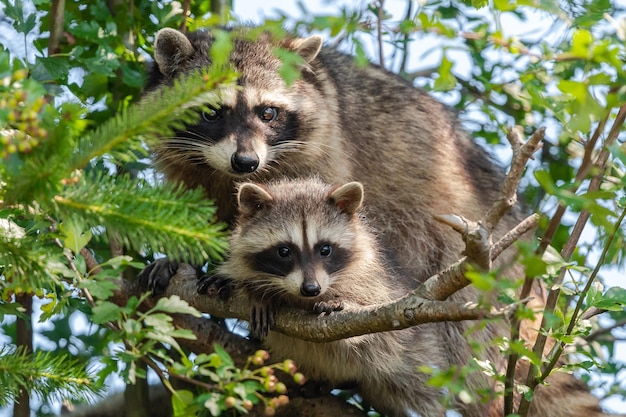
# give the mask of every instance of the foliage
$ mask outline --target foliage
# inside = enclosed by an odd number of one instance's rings
[[[25,387],[32,393],[42,398],[61,400],[68,398],[76,400],[84,398],[91,398],[96,394],[101,392],[101,387],[94,383],[93,371],[87,370],[79,360],[66,354],[54,354],[50,352],[38,351],[33,355],[29,354],[20,348],[15,349],[4,346],[0,352],[0,406],[6,406],[17,397],[19,390]]]
[[[197,110],[215,102],[216,91],[235,82],[236,75],[225,71],[191,77],[162,95],[147,95],[138,105],[154,34],[160,27],[195,28],[224,22],[229,12],[211,13],[207,2],[192,2],[185,12],[179,2],[138,0],[126,3],[100,0],[91,2],[67,1],[60,12],[55,8],[60,2],[4,0],[0,58],[0,313],[8,343],[0,352],[0,375],[16,375],[11,381],[0,380],[0,406],[14,400],[22,386],[41,396],[44,402],[58,398],[88,398],[99,391],[106,375],[118,374],[131,384],[146,376],[139,362],[148,362],[164,380],[182,375],[202,388],[199,393],[180,389],[174,397],[174,407],[181,415],[201,410],[216,415],[228,408],[243,412],[260,402],[271,408],[284,401],[265,397],[263,393],[282,393],[269,369],[282,368],[281,364],[250,370],[258,355],[239,370],[219,346],[214,353],[190,356],[178,345],[192,334],[173,327],[169,313],[198,314],[180,299],[163,300],[150,310],[141,298],[131,298],[121,306],[111,301],[121,284],[161,252],[195,261],[219,259],[225,248],[223,226],[212,222],[215,210],[200,194],[158,181],[147,158],[149,145],[160,135],[166,135],[197,117]],[[499,151],[509,128],[516,125],[527,135],[546,126],[548,139],[525,179],[524,195],[530,207],[544,214],[538,245],[520,245],[520,258],[529,275],[542,280],[551,291],[541,332],[558,340],[552,354],[544,357],[541,345],[529,348],[514,337],[499,341],[504,355],[529,358],[534,368],[524,389],[530,401],[534,387],[556,369],[556,359],[564,350],[581,360],[568,366],[584,375],[605,375],[604,395],[626,395],[618,377],[625,364],[617,358],[611,329],[626,322],[626,289],[601,285],[609,265],[623,269],[626,250],[623,225],[626,154],[622,130],[626,111],[626,23],[619,5],[608,0],[583,0],[572,2],[512,0],[407,2],[401,19],[383,1],[356,7],[343,7],[328,15],[310,12],[304,2],[298,3],[303,17],[269,20],[266,27],[278,34],[285,19],[299,32],[322,31],[341,48],[354,53],[358,63],[367,64],[370,50],[387,69],[398,72],[457,108],[465,127],[481,142]],[[15,328],[30,321],[23,298],[39,300],[42,323],[54,323],[54,329],[42,333],[59,352],[52,354],[46,345],[16,348]],[[432,384],[463,395],[462,379],[470,372],[494,372],[489,364],[473,363],[462,369],[432,371]],[[515,301],[512,290],[490,273],[469,275],[481,290],[498,292],[509,302]],[[69,325],[69,317],[84,313],[97,330],[81,335]],[[529,26],[538,19],[552,26],[513,34],[510,25]],[[230,45],[227,35],[213,52],[216,62],[223,61]],[[84,356],[104,363],[96,373],[79,365]],[[422,50],[419,61],[433,63],[413,69],[409,55]],[[580,231],[590,221],[593,237],[581,242]],[[606,310],[601,321],[587,320],[600,310]],[[516,321],[528,316],[528,309],[519,308]],[[469,71],[462,71],[459,59],[472,63]],[[428,41],[437,41],[438,47],[421,47]],[[172,360],[172,350],[181,356]]]
[[[178,365],[177,373],[188,375],[205,375],[214,385],[207,386],[207,393],[194,397],[194,392],[179,390],[173,400],[175,415],[196,415],[206,409],[212,415],[219,415],[223,410],[233,409],[246,415],[256,404],[263,403],[265,415],[273,415],[275,409],[288,403],[287,386],[276,377],[275,370],[292,375],[294,382],[301,385],[306,382],[304,376],[296,371],[296,365],[290,360],[267,366],[261,366],[270,357],[267,351],[259,350],[249,357],[246,363],[241,369],[237,368],[228,353],[218,345],[214,345],[215,352],[208,355],[204,354],[199,355],[192,361]],[[274,394],[270,396],[263,396],[262,392]],[[249,369],[253,364],[256,369]]]

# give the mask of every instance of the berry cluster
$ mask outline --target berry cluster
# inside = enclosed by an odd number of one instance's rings
[[[23,86],[28,72],[24,69],[14,71],[11,75],[0,80],[0,115],[2,127],[0,131],[0,158],[4,159],[17,152],[22,153],[28,153],[48,137],[48,132],[40,126],[40,114],[46,102],[44,97],[40,95],[29,94]]]
[[[294,382],[301,385],[307,381],[303,374],[297,372],[296,364],[291,360],[286,360],[280,363],[269,366],[264,366],[265,362],[269,359],[269,353],[264,350],[257,350],[254,355],[249,358],[250,363],[260,367],[252,373],[258,375],[258,380],[262,385],[265,392],[277,395],[269,398],[257,395],[265,404],[264,415],[273,416],[276,412],[276,408],[283,406],[289,403],[289,397],[286,395],[288,390],[286,385],[278,380],[274,373],[276,369],[283,371],[293,377]],[[242,401],[232,396],[228,396],[225,400],[225,404],[227,408],[232,408],[239,404],[248,411],[253,408],[253,402],[247,399]]]

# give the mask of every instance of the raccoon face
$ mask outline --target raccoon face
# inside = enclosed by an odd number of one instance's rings
[[[160,154],[175,153],[177,158],[195,164],[208,166],[218,171],[237,177],[243,177],[269,169],[272,162],[279,158],[282,148],[288,147],[288,143],[302,136],[302,121],[297,103],[290,99],[292,94],[279,73],[282,63],[272,52],[274,45],[267,40],[256,42],[234,40],[231,63],[240,76],[238,83],[240,88],[232,88],[221,92],[220,106],[202,113],[199,123],[180,132],[163,145]],[[209,52],[212,41],[211,34],[199,32],[186,36],[175,30],[167,28],[158,32],[155,37],[155,47],[156,77],[163,84],[181,74],[210,64]],[[322,44],[321,37],[314,36],[306,39],[291,39],[282,46],[300,55],[304,67],[316,57]],[[174,159],[174,155],[164,155],[162,159]]]
[[[267,165],[273,160],[273,149],[298,136],[300,122],[296,113],[288,109],[288,104],[279,96],[273,98],[260,94],[253,88],[247,88],[243,91],[231,91],[222,95],[222,105],[218,108],[212,108],[202,113],[200,122],[196,125],[188,128],[186,132],[179,132],[178,136],[189,144],[196,143],[200,161],[217,170],[235,176],[244,176],[267,169]]]
[[[231,261],[245,266],[251,279],[246,283],[249,288],[255,286],[263,293],[277,293],[294,297],[312,298],[324,295],[349,267],[353,257],[352,249],[356,235],[352,222],[362,201],[362,186],[358,183],[350,183],[336,189],[313,180],[295,180],[263,186],[251,183],[244,183],[239,187],[238,197],[240,220],[231,240]]]
[[[282,281],[280,285],[284,291],[294,296],[315,297],[324,294],[332,282],[332,276],[347,266],[350,256],[348,251],[340,246],[325,242],[320,242],[312,244],[305,242],[306,247],[302,248],[293,243],[280,243],[259,252],[251,254],[250,259],[254,269],[264,275],[274,276]]]

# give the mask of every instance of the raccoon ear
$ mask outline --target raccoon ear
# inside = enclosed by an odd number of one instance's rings
[[[355,213],[362,205],[364,196],[364,190],[362,184],[359,182],[351,182],[334,189],[329,195],[330,200],[345,213],[351,215]]]
[[[305,38],[300,38],[292,41],[291,48],[296,52],[304,59],[307,64],[313,60],[318,54],[323,45],[323,41],[322,36],[315,35]]]
[[[194,53],[194,48],[189,40],[183,33],[171,28],[164,28],[156,32],[154,44],[154,59],[161,73],[166,76],[171,76],[183,61],[189,57]]]
[[[237,197],[237,201],[240,213],[244,216],[249,216],[255,213],[273,201],[273,197],[262,187],[253,183],[244,183],[239,188]]]

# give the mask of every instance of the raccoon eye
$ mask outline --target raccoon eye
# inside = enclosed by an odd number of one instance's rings
[[[278,109],[275,107],[268,106],[263,109],[260,115],[260,117],[263,122],[271,122],[275,120],[278,114]]]
[[[210,108],[206,111],[202,111],[202,117],[205,121],[209,122],[213,122],[220,118],[220,114],[217,109]]]
[[[320,246],[320,255],[323,257],[329,257],[332,253],[332,246],[328,244],[327,244]]]
[[[281,246],[277,248],[277,252],[278,256],[282,258],[286,258],[291,256],[291,250],[286,246]]]

